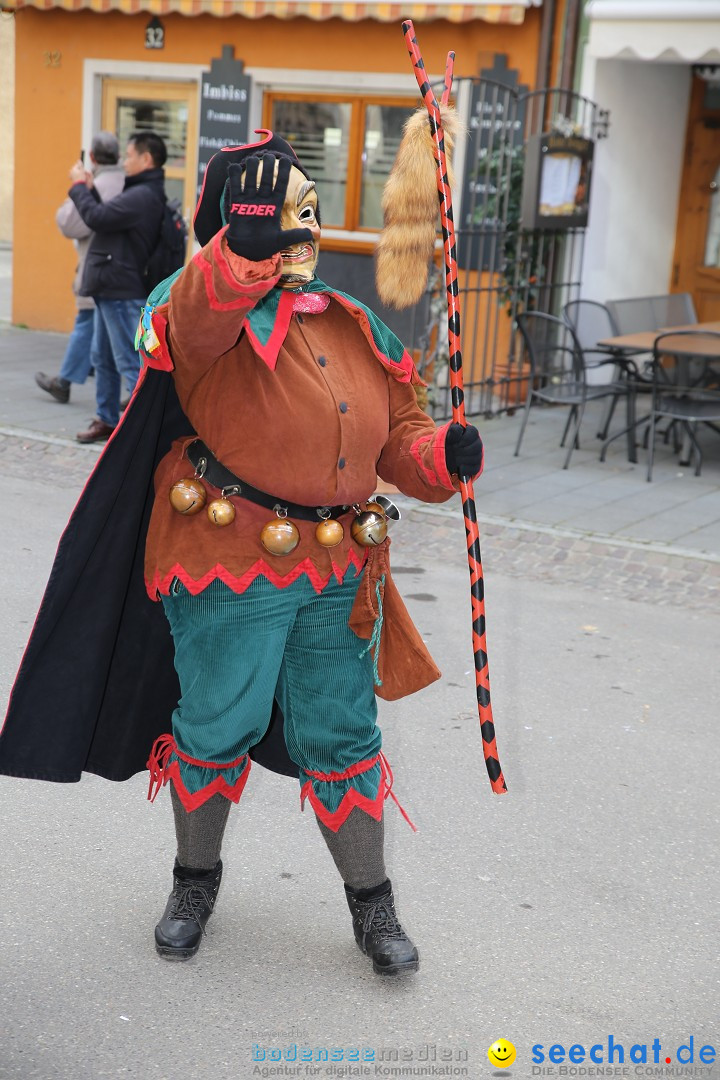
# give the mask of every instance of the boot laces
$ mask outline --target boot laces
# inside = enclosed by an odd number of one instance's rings
[[[181,920],[194,920],[205,935],[206,932],[201,920],[205,908],[213,909],[216,896],[216,892],[212,886],[204,886],[194,882],[184,883],[177,880],[173,892],[175,899],[172,914],[173,918]]]
[[[406,936],[397,917],[392,900],[388,897],[382,897],[376,900],[368,902],[364,915],[362,931],[366,934],[373,931],[381,933],[384,938],[404,939]]]

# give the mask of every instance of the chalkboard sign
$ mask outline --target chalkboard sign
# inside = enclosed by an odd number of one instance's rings
[[[223,45],[221,58],[212,59],[210,71],[202,75],[201,102],[198,145],[198,172],[197,183],[198,197],[201,188],[206,167],[213,155],[225,146],[239,145],[248,142],[248,124],[251,86],[251,77],[243,73],[244,62],[235,58],[233,45]]]
[[[523,144],[527,87],[518,85],[519,72],[508,68],[506,55],[496,54],[492,68],[481,70],[479,79],[473,79],[469,124],[469,141],[462,180],[461,216],[457,229],[459,267],[465,269],[499,270],[502,260],[502,245],[500,238],[503,226],[498,217],[499,208],[498,185],[510,166],[503,151]]]

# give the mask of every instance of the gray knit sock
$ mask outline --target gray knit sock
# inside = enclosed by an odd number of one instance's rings
[[[216,794],[196,809],[190,812],[186,811],[182,804],[173,784],[171,784],[171,798],[173,809],[177,842],[177,859],[182,866],[195,869],[213,869],[220,858],[222,841],[231,805],[231,801],[221,794]]]
[[[378,822],[356,806],[346,820],[335,833],[318,819],[318,825],[338,870],[345,883],[352,889],[365,889],[375,887],[387,879],[384,860],[384,826],[382,817]]]

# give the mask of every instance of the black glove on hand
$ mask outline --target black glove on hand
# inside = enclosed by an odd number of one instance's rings
[[[281,213],[288,185],[291,163],[289,159],[268,154],[248,157],[243,165],[231,164],[228,169],[230,201],[229,222],[226,237],[230,249],[236,254],[252,261],[262,261],[291,246],[312,240],[311,230],[303,228],[283,231],[281,225]],[[276,161],[279,165],[274,187],[273,178]],[[258,174],[260,163],[263,170]]]
[[[458,423],[454,423],[448,428],[445,441],[445,455],[447,468],[449,473],[455,473],[462,479],[474,478],[478,473],[481,467],[483,455],[483,444],[477,429],[471,425],[464,427]]]

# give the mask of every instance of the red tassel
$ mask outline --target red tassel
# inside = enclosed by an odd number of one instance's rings
[[[148,795],[148,800],[153,802],[165,783],[167,778],[165,774],[170,758],[176,747],[174,737],[170,734],[163,734],[157,738],[153,746],[147,763],[147,767],[150,773]]]
[[[394,780],[391,768],[384,754],[380,751],[376,757],[355,764],[342,772],[325,773],[313,771],[308,769],[303,770],[310,776],[316,779],[328,782],[337,781],[351,778],[370,769],[379,761],[382,781],[385,785],[384,799],[391,797],[406,821],[416,833],[417,828],[409,817],[392,790]],[[311,785],[306,785],[301,792],[301,809],[304,809],[304,803],[307,792]],[[348,793],[347,792],[336,814],[340,812]]]
[[[385,800],[389,796],[392,798],[402,815],[414,832],[418,832],[416,827],[392,790],[394,779],[389,763],[384,755],[381,751],[379,755],[383,779],[386,785],[385,796]]]

